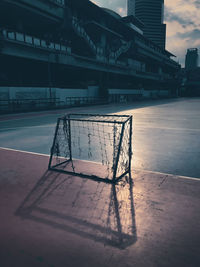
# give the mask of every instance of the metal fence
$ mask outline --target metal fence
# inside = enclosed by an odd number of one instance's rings
[[[58,98],[50,98],[30,99],[25,99],[5,100],[0,100],[0,112],[1,114],[6,113],[12,113],[28,111],[34,111],[43,110],[56,109],[72,107],[88,105],[97,104],[102,104],[107,102],[104,98],[94,97],[67,97],[65,101],[60,101],[60,99]]]

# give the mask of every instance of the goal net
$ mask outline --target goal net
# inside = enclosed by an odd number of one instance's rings
[[[49,169],[73,175],[77,175],[106,182],[115,183],[131,171],[132,142],[132,116],[126,115],[107,115],[85,114],[69,114],[62,117],[58,118],[49,162]]]

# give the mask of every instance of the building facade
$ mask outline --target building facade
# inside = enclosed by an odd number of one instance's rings
[[[135,0],[128,0],[127,3],[127,14],[128,16],[131,15],[135,16]]]
[[[18,104],[21,99],[43,99],[48,98],[52,101],[58,101],[65,103],[71,97],[105,97],[117,101],[123,99],[130,100],[142,95],[147,96],[162,94],[166,96],[176,89],[176,76],[180,66],[172,59],[173,55],[159,46],[143,35],[143,24],[133,16],[122,17],[111,10],[101,8],[87,0],[65,0],[39,0],[35,1],[25,0],[1,0],[0,5],[0,100],[9,102],[18,99]]]
[[[187,96],[200,96],[200,68],[198,62],[198,49],[196,48],[189,48],[188,50],[187,48],[187,53],[185,59],[185,67],[186,68],[182,69],[183,76],[182,74],[182,84],[181,88],[182,92],[181,91],[182,95]]]
[[[190,70],[194,69],[198,67],[198,49],[196,48],[189,48],[191,49],[187,49],[187,53],[185,59],[185,68],[186,70]]]
[[[148,38],[162,48],[165,49],[166,32],[166,26],[163,22],[164,18],[164,0],[128,0],[127,10],[129,15],[131,14],[135,16],[144,23],[144,36]]]

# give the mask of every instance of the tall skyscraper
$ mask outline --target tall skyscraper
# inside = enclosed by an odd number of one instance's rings
[[[144,36],[148,38],[158,45],[162,48],[165,48],[166,30],[166,26],[163,22],[164,18],[164,0],[128,0],[127,5],[127,14],[129,15],[133,15],[135,16],[143,22],[145,26],[144,29]]]
[[[198,67],[198,49],[196,48],[189,48],[191,49],[187,49],[187,53],[185,59],[185,68],[186,70],[190,70],[194,69]]]
[[[130,15],[134,15],[135,13],[135,0],[128,0],[127,5],[127,15],[129,16]]]

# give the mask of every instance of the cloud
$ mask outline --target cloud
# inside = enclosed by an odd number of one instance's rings
[[[194,5],[198,8],[200,8],[200,4],[199,0],[195,0],[197,1],[194,1]]]
[[[198,29],[194,29],[194,30],[182,33],[179,33],[176,35],[182,39],[188,38],[194,40],[200,40],[200,30]]]
[[[168,50],[175,54],[183,67],[184,65],[185,55],[188,48],[195,47],[200,48],[200,22],[199,18],[200,6],[199,0],[198,1],[192,0],[176,0],[178,1],[170,0],[165,0],[165,22],[167,26],[166,46]]]
[[[188,27],[186,26],[191,25],[196,26],[195,22],[190,19],[192,18],[187,18],[187,16],[183,16],[179,13],[174,12],[170,10],[170,9],[166,7],[165,10],[165,21],[168,22],[175,21],[182,25],[184,27]]]

